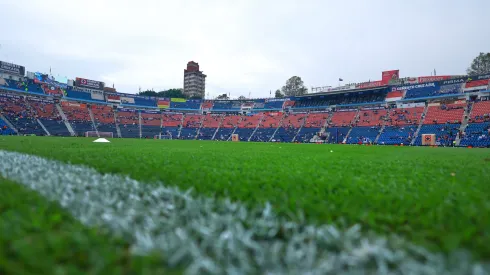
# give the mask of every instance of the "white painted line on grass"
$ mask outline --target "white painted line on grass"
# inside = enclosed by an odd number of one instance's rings
[[[364,274],[489,274],[489,267],[470,261],[468,253],[455,254],[448,258],[430,253],[424,249],[410,244],[400,239],[375,237],[362,234],[358,226],[342,231],[331,225],[318,226],[294,223],[277,216],[269,205],[250,211],[240,204],[226,200],[220,201],[210,198],[202,198],[191,196],[190,192],[182,192],[175,188],[166,187],[159,183],[147,184],[119,175],[101,174],[94,169],[78,165],[71,165],[35,156],[0,150],[0,175],[26,186],[38,192],[50,200],[57,202],[85,225],[106,227],[115,234],[126,237],[132,244],[132,252],[143,254],[156,250],[160,251],[170,266],[183,265],[188,274]]]

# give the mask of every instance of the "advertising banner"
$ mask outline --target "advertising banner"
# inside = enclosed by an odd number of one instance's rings
[[[128,97],[124,96],[126,97],[121,96],[120,99],[121,97],[121,103],[126,104],[135,104],[135,101],[133,97]]]
[[[369,88],[381,87],[385,85],[383,82],[384,81],[374,81],[372,82],[367,82],[361,83],[356,85],[356,88],[360,89]]]
[[[399,70],[392,70],[390,71],[386,71],[382,72],[382,80],[381,80],[384,84],[388,84],[391,80],[395,80],[399,79]]]
[[[77,77],[74,84],[75,86],[80,87],[88,88],[92,89],[103,90],[104,88],[104,84],[103,82],[86,79]]]
[[[418,80],[419,83],[432,82],[438,81],[447,80],[451,78],[451,76],[426,76],[424,77],[419,77]]]
[[[0,61],[0,72],[3,72],[16,75],[24,76],[25,74],[25,67],[11,63]]]
[[[170,101],[168,100],[163,99],[159,99],[157,102],[157,104],[158,108],[163,109],[168,109],[170,106]]]
[[[454,84],[442,85],[440,87],[439,94],[453,94],[462,93],[463,91],[463,83],[456,83],[458,84]]]
[[[185,103],[186,101],[186,99],[182,98],[171,98],[171,102],[178,102]]]
[[[103,102],[104,98],[104,94],[103,91],[91,91],[91,98],[95,100],[102,100]]]
[[[120,95],[112,94],[108,94],[107,97],[107,101],[110,102],[115,103],[119,103],[121,102],[121,98]]]

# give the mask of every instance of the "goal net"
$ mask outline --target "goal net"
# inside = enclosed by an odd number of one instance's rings
[[[97,136],[97,132],[95,131],[87,131],[86,133],[85,131],[85,136],[88,137],[96,137],[109,138],[113,138],[113,132],[103,132],[99,131]]]
[[[160,135],[156,135],[155,134],[154,139],[164,139],[171,140],[172,138],[173,137],[169,134],[158,134]]]

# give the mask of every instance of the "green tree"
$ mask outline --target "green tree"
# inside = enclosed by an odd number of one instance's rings
[[[157,92],[156,92],[152,90],[147,90],[145,91],[139,92],[138,95],[147,96],[157,97],[158,96]]]
[[[283,95],[288,96],[295,96],[307,94],[308,89],[304,86],[304,83],[301,78],[297,76],[292,76],[294,77],[289,78],[286,83],[285,86],[283,86],[281,90]]]
[[[221,95],[220,95],[216,98],[219,99],[224,100],[228,100],[229,98],[227,94],[226,93]]]
[[[238,100],[244,100],[248,99],[244,96],[242,95],[238,97]]]
[[[283,98],[284,97],[284,93],[283,95],[282,93],[278,88],[275,92],[275,98]]]
[[[474,58],[470,66],[467,70],[468,75],[474,75],[485,74],[490,72],[490,53],[485,53],[481,52],[478,56]]]
[[[185,98],[184,93],[183,95],[183,90],[179,88],[172,88],[174,89],[170,89],[158,92],[158,97],[176,98]]]

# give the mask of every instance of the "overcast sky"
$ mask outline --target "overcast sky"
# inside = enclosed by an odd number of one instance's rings
[[[77,76],[105,82],[108,87],[113,83],[119,92],[136,93],[138,88],[158,90],[183,87],[183,71],[188,61],[196,61],[207,76],[206,91],[211,97],[228,92],[234,97],[251,93],[252,97],[265,97],[284,84],[289,77],[296,75],[301,76],[307,87],[328,85],[337,86],[339,76],[347,83],[381,79],[381,70],[400,69],[400,76],[427,76],[436,68],[438,74],[463,74],[471,61],[478,53],[490,51],[490,0],[389,1],[371,0],[342,1],[314,0],[291,1],[287,0],[132,0],[0,0],[0,17],[2,28],[0,39],[0,59],[25,66],[28,71],[52,72],[73,79]]]

